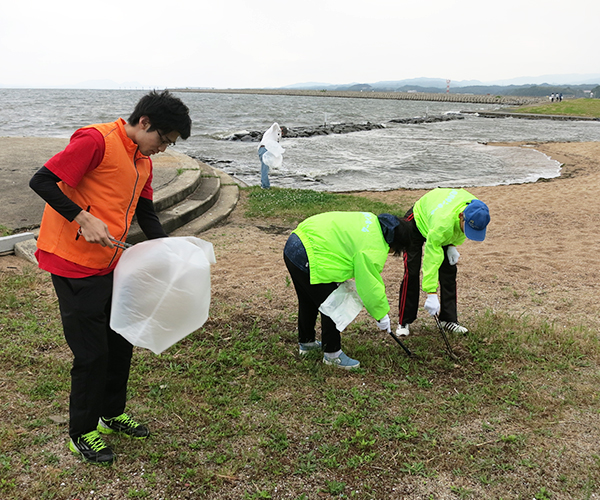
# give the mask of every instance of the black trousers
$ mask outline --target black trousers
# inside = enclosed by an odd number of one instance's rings
[[[99,417],[113,417],[122,414],[125,408],[128,380],[133,348],[131,344],[120,335],[110,329],[109,324],[112,293],[113,273],[108,275],[79,278],[67,278],[51,275],[58,299],[65,338],[74,356],[71,374],[70,414],[69,435],[75,439],[84,434],[96,429]]]
[[[298,298],[298,337],[300,343],[313,342],[316,337],[315,325],[319,313],[318,308],[327,298],[338,287],[338,283],[315,284],[310,285],[310,274],[296,267],[284,254],[284,261],[292,279]],[[332,353],[341,349],[341,334],[337,329],[334,321],[328,316],[321,313],[321,337],[322,347],[324,352]]]
[[[412,224],[412,244],[404,254],[404,276],[401,284],[399,296],[399,323],[404,325],[413,323],[417,317],[420,295],[420,275],[422,260],[422,249],[426,240],[417,228],[412,208],[404,215]],[[440,287],[440,307],[439,320],[450,322],[457,322],[457,288],[456,284],[457,270],[456,265],[450,265],[447,255],[447,247],[443,247],[444,253],[444,259],[438,271]]]

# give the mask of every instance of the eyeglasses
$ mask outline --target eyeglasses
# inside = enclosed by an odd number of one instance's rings
[[[175,146],[177,142],[173,141],[172,141],[165,136],[157,129],[156,130],[161,140],[161,145],[165,145],[168,147]]]

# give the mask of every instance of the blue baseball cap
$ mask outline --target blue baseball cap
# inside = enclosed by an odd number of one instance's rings
[[[486,204],[479,200],[475,199],[468,204],[463,213],[464,219],[464,232],[466,237],[471,240],[478,241],[484,241],[486,234],[486,228],[490,221],[489,209]]]

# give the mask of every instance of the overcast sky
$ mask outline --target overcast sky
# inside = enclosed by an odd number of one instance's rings
[[[600,10],[599,0],[500,0],[493,2],[482,0],[297,0],[143,0],[106,0],[95,2],[76,0],[7,0],[2,3],[0,19],[0,85],[36,87],[74,85],[91,80],[111,80],[125,87],[133,81],[150,88],[179,87],[256,88],[311,82],[339,84],[427,77],[488,82],[518,77],[554,74],[600,74],[600,30],[598,26]]]

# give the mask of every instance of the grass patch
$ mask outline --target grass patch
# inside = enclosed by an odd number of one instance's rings
[[[528,113],[537,114],[556,115],[579,116],[583,117],[600,118],[600,99],[579,98],[581,99],[565,100],[553,103],[549,102],[546,104],[520,107],[511,111],[517,113]]]
[[[255,186],[243,189],[248,193],[248,204],[245,216],[249,218],[263,219],[268,218],[278,218],[287,223],[297,223],[310,216],[324,212],[335,211],[358,211],[371,212],[376,214],[383,213],[390,213],[399,216],[403,216],[409,207],[408,203],[404,205],[383,203],[359,196],[300,189],[280,188],[272,188],[267,190]]]
[[[67,425],[53,423],[49,417],[68,413],[70,354],[62,336],[57,306],[46,275],[27,270],[0,274],[0,499],[122,498],[186,498],[219,499],[262,498],[343,498],[366,499],[395,498],[589,498],[600,486],[600,465],[596,433],[600,412],[597,332],[580,329],[563,330],[533,317],[514,317],[487,312],[473,318],[468,335],[449,337],[461,361],[457,365],[445,355],[443,343],[433,322],[426,322],[405,341],[420,358],[410,360],[392,341],[365,322],[354,322],[344,333],[344,350],[361,361],[361,369],[351,373],[324,365],[318,352],[299,358],[292,311],[276,321],[266,319],[246,307],[215,301],[205,326],[159,356],[136,348],[131,372],[129,411],[152,428],[153,436],[143,443],[109,435],[108,439],[120,458],[112,468],[86,466],[67,451]]]

